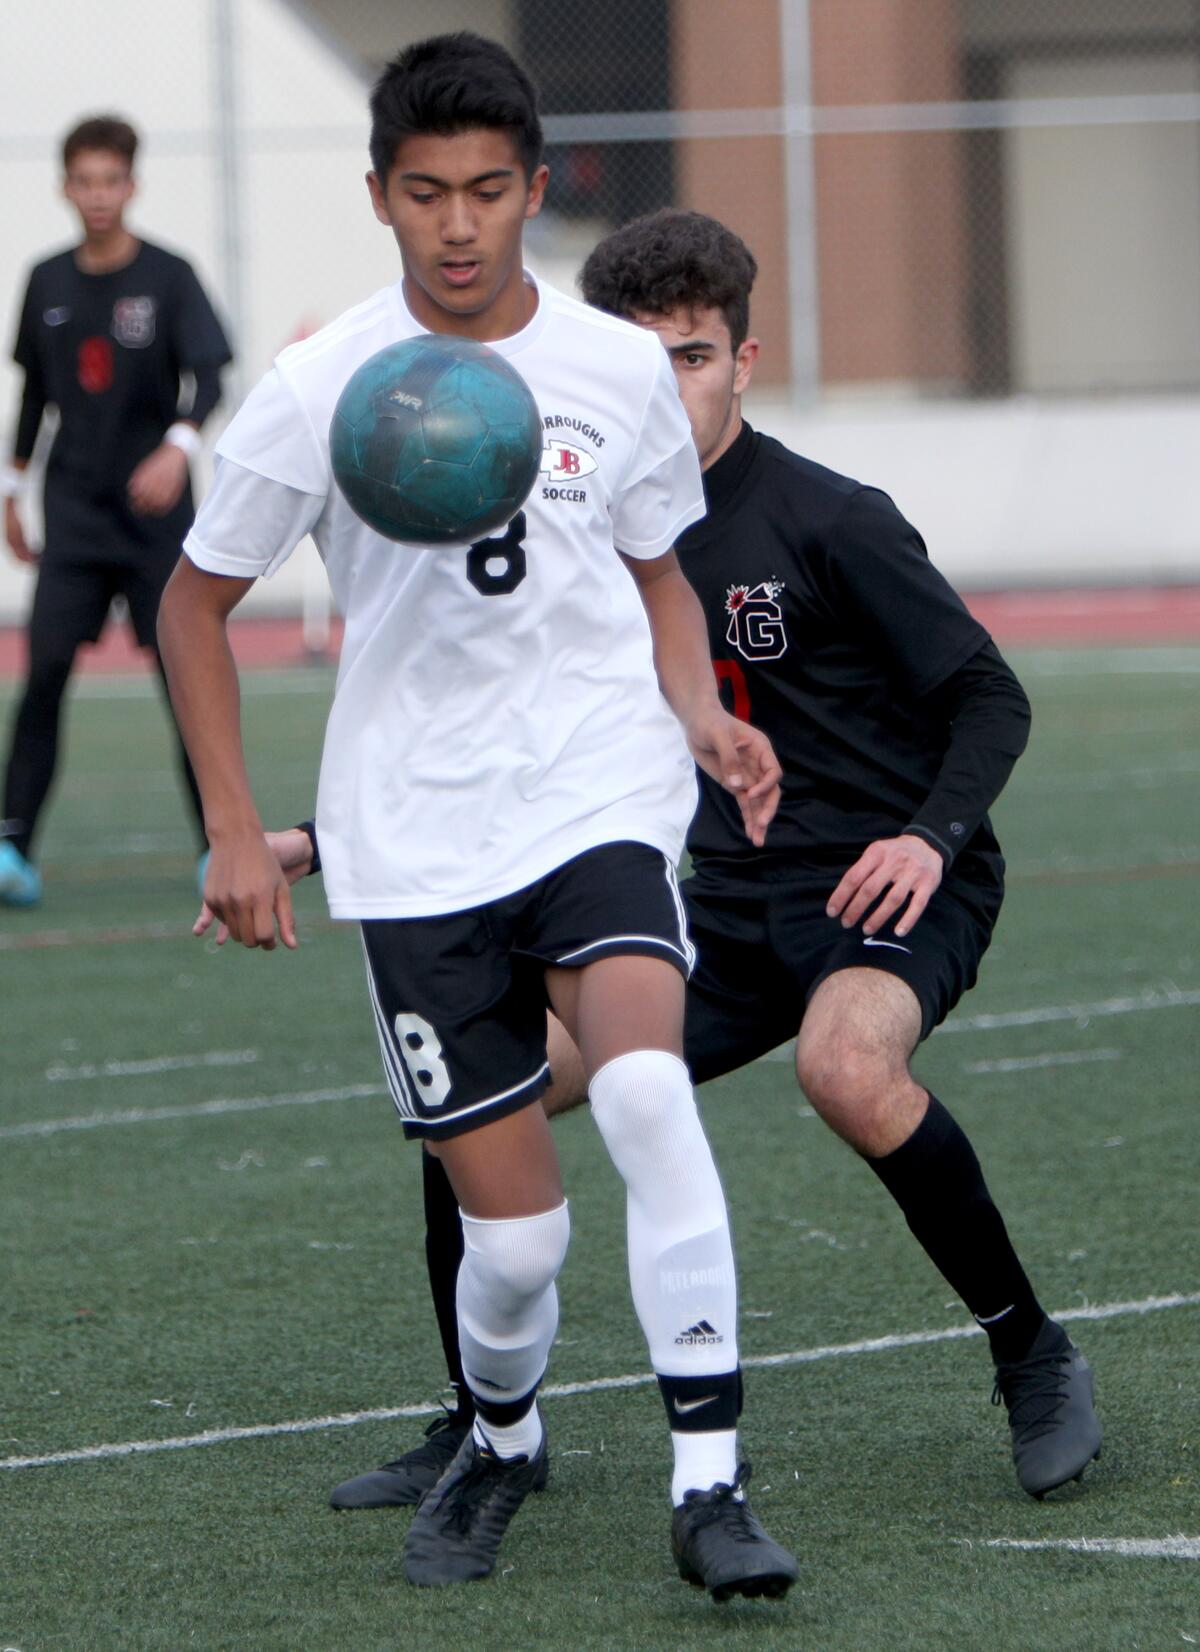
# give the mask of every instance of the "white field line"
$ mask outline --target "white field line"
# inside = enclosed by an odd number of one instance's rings
[[[18,930],[0,934],[0,950],[28,950],[53,947],[68,947],[86,943],[117,944],[159,940],[183,940],[191,937],[186,923],[160,921],[93,929],[35,931],[31,933]]]
[[[977,1540],[956,1540],[966,1547],[1000,1548],[1029,1551],[1048,1550],[1063,1550],[1082,1553],[1107,1554],[1144,1558],[1174,1558],[1200,1560],[1200,1538],[1178,1535],[1158,1539],[1090,1538],[1037,1540],[999,1539]]]
[[[1032,1069],[1047,1068],[1118,1060],[1123,1058],[1123,1052],[1116,1049],[1099,1049],[1092,1051],[1073,1051],[1053,1052],[1027,1057],[1017,1057],[988,1060],[965,1064],[962,1071],[971,1074],[1003,1074],[1027,1071]]]
[[[127,1061],[112,1060],[101,1063],[86,1063],[74,1066],[57,1063],[45,1069],[45,1079],[50,1082],[74,1082],[106,1078],[147,1076],[195,1068],[243,1066],[259,1061],[259,1051],[252,1050],[215,1051],[186,1055],[163,1056]]]
[[[0,1459],[0,1470],[18,1470],[191,1448],[280,1435],[309,1433],[356,1426],[362,1423],[424,1417],[441,1411],[438,1404],[410,1404],[285,1422],[211,1430],[188,1436],[107,1444],[45,1455]],[[935,1331],[895,1334],[838,1345],[828,1345],[771,1355],[749,1356],[741,1360],[745,1367],[767,1368],[814,1363],[829,1359],[948,1342],[984,1335],[977,1325],[958,1325]],[[1087,1320],[1098,1321],[1200,1305],[1200,1292],[1182,1293],[1062,1310],[1052,1316],[1059,1321]],[[542,1399],[555,1399],[648,1386],[657,1380],[652,1372],[644,1372],[548,1386],[539,1391]]]
[[[1163,991],[1148,990],[1139,996],[1117,998],[1085,1004],[1045,1006],[1027,1010],[952,1017],[936,1029],[933,1035],[998,1030],[1013,1027],[1063,1022],[1086,1023],[1094,1018],[1145,1011],[1200,1005],[1200,989],[1183,990],[1171,988]],[[768,1062],[783,1062],[792,1060],[794,1039],[757,1059]]]
[[[241,1098],[220,1098],[201,1103],[151,1108],[130,1108],[66,1118],[29,1121],[0,1128],[0,1139],[46,1137],[60,1133],[185,1118],[244,1113],[283,1107],[312,1105],[321,1103],[381,1096],[387,1093],[382,1084],[360,1084],[345,1087],[287,1094]]]
[[[1159,991],[1150,989],[1137,996],[1115,998],[1084,1004],[1046,1006],[1033,1009],[951,1018],[936,1030],[938,1035],[1071,1021],[1085,1022],[1095,1018],[1144,1011],[1200,1005],[1200,989],[1183,990],[1170,988]]]

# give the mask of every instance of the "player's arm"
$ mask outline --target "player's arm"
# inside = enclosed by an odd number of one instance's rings
[[[696,762],[738,798],[747,835],[760,848],[779,803],[781,770],[769,740],[762,733],[728,714],[720,704],[711,664],[702,609],[673,552],[652,559],[622,558],[637,584],[650,624],[656,669],[664,697],[680,721]]]
[[[176,419],[167,430],[161,443],[136,466],[127,483],[127,494],[131,507],[140,514],[165,515],[178,503],[188,479],[190,461],[200,448],[202,423],[220,400],[220,376],[217,368],[204,368],[195,371],[196,385],[192,403],[186,414]]]
[[[205,880],[204,901],[237,942],[270,950],[276,945],[276,930],[287,947],[297,946],[287,878],[267,843],[250,788],[241,739],[238,675],[226,631],[229,616],[254,580],[204,572],[185,555],[179,561],[163,595],[158,618],[158,639],[175,715],[200,788],[211,854]]]
[[[1000,794],[1028,740],[1031,718],[1028,699],[1013,672],[990,640],[974,656],[923,699],[923,709],[949,724],[949,735],[944,757],[933,787],[903,834],[873,843],[841,880],[828,905],[829,916],[840,916],[845,927],[853,926],[879,900],[862,927],[871,935],[907,905],[894,930],[901,937],[913,928],[958,852],[971,838]]]
[[[1003,786],[1028,737],[1030,706],[1017,680],[951,586],[930,561],[921,538],[886,496],[875,489],[861,489],[849,500],[831,537],[823,576],[828,598],[887,665],[898,695],[920,710],[928,724],[946,729],[941,766],[933,787],[902,834],[872,843],[840,881],[826,908],[848,928],[860,922],[868,935],[895,918],[895,933],[903,937],[916,924],[955,856],[969,842]]]
[[[26,537],[19,505],[28,485],[27,471],[47,404],[44,380],[34,334],[35,301],[31,284],[24,301],[13,359],[24,369],[24,382],[11,463],[5,468],[0,488],[5,497],[5,536],[11,551],[19,562],[37,563],[38,554]]]
[[[0,483],[0,491],[4,493],[5,515],[5,534],[7,543],[16,560],[29,564],[36,564],[40,555],[30,544],[26,536],[20,510],[20,502],[28,485],[27,469],[28,459],[15,456],[5,468]]]
[[[190,404],[172,423],[159,446],[142,460],[129,478],[126,491],[132,508],[141,514],[162,515],[172,510],[182,494],[188,478],[189,462],[199,449],[202,426],[221,399],[220,370],[232,357],[221,326],[194,272],[185,264],[180,267],[169,323],[170,345],[181,372],[190,373],[195,381]]]

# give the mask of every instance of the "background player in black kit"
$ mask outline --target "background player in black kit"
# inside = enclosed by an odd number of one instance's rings
[[[923,542],[885,494],[818,466],[749,428],[739,410],[759,348],[747,334],[755,260],[735,234],[701,213],[667,211],[631,223],[598,245],[582,272],[586,300],[657,331],[673,360],[703,465],[708,515],[682,534],[677,553],[705,611],[714,666],[730,709],[768,733],[783,765],[783,799],[763,849],[740,840],[737,809],[705,778],[688,842],[694,870],[682,886],[699,961],[687,990],[685,1056],[698,1083],[736,1069],[797,1034],[796,1077],[816,1112],[863,1157],[894,1198],[917,1239],[986,1332],[1008,1414],[1019,1482],[1036,1497],[1080,1475],[1101,1447],[1089,1366],[1062,1328],[1045,1316],[1014,1250],[969,1141],[947,1109],[910,1074],[911,1055],[973,984],[1003,900],[1003,861],[986,814],[1027,742],[1030,712],[1023,690],[987,635],[928,559]],[[461,1253],[457,1210],[440,1165],[425,1156],[426,1250],[434,1299],[458,1411],[434,1422],[424,1445],[335,1489],[335,1508],[375,1507],[415,1501],[469,1427],[469,1405],[453,1334],[454,1279]],[[549,1113],[578,1104],[585,1094],[577,1056],[560,1028],[549,1047],[555,1086],[542,1100]],[[302,830],[278,835],[274,846],[293,877],[309,867],[313,845]]]
[[[116,117],[95,117],[79,124],[63,142],[64,193],[81,218],[83,241],[33,267],[22,307],[13,358],[26,375],[12,462],[4,474],[6,537],[15,556],[40,570],[29,625],[29,674],[14,719],[0,826],[0,903],[29,906],[40,899],[42,878],[31,862],[31,843],[56,765],[61,703],[79,644],[98,639],[114,595],[124,595],[139,645],[156,650],[155,625],[159,600],[193,515],[188,460],[199,444],[199,429],[219,399],[219,369],[231,359],[228,341],[201,286],[187,261],[135,236],[124,224],[124,211],[134,192],[133,163],[138,140],[131,126]],[[45,541],[40,556],[28,543],[17,503],[43,415],[53,405],[61,421],[48,460],[44,493]],[[203,837],[199,794],[181,746],[184,777]],[[181,399],[184,378],[193,380],[190,395]]]

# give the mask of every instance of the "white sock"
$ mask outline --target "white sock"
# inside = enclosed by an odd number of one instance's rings
[[[694,1432],[686,1433],[673,1431],[671,1435],[674,1452],[674,1466],[671,1493],[674,1506],[682,1504],[686,1492],[692,1490],[706,1491],[718,1484],[732,1485],[736,1476],[737,1462],[737,1431],[732,1429],[704,1433]]]
[[[483,1447],[490,1448],[498,1458],[505,1460],[520,1456],[532,1457],[540,1447],[545,1432],[538,1407],[535,1403],[517,1423],[507,1426],[499,1426],[476,1415],[473,1427],[476,1442]]]
[[[684,1063],[667,1051],[647,1050],[628,1053],[606,1064],[592,1079],[588,1093],[596,1123],[627,1189],[627,1228],[630,1276],[634,1303],[656,1372],[673,1377],[729,1373],[737,1368],[736,1280],[726,1207],[720,1180],[698,1115],[689,1075]]]
[[[463,1215],[464,1254],[457,1281],[458,1325],[464,1374],[478,1407],[509,1406],[528,1397],[530,1412],[536,1412],[532,1397],[543,1375],[558,1323],[558,1303],[554,1282],[565,1255],[570,1231],[566,1201],[555,1209],[524,1218],[485,1220]],[[523,1417],[496,1430],[498,1440],[508,1429],[525,1430],[521,1437],[540,1436],[541,1420]],[[498,1455],[513,1455],[512,1451],[497,1444]],[[488,1438],[494,1425],[483,1422]]]

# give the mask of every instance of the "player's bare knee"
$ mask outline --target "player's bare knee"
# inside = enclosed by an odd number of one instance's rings
[[[920,1119],[926,1104],[926,1093],[914,1080],[899,1052],[879,1045],[864,1047],[848,1034],[804,1038],[803,1031],[797,1050],[796,1076],[809,1102],[824,1121],[856,1150],[870,1157],[882,1156],[907,1138]]]
[[[831,1039],[806,1048],[802,1045],[797,1052],[797,1078],[810,1104],[824,1117],[843,1115],[866,1116],[881,1104],[879,1100],[895,1090],[898,1076],[889,1063],[845,1040]]]

